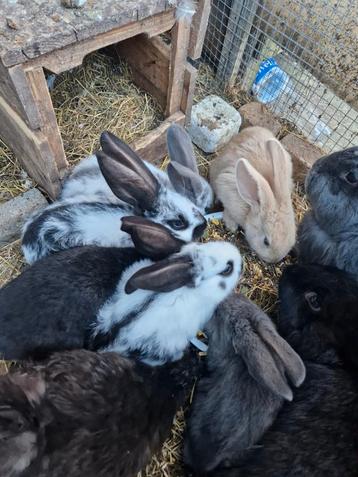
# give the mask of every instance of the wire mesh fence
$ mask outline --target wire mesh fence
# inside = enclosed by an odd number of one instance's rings
[[[354,0],[318,0],[314,2],[305,0],[212,0],[212,8],[203,53],[203,60],[211,66],[218,81],[230,86],[239,84],[243,90],[251,92],[257,100],[265,104],[277,115],[292,122],[309,140],[329,152],[358,144],[358,2]]]

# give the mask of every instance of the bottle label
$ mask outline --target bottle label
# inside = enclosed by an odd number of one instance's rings
[[[271,70],[276,67],[278,67],[278,65],[276,61],[273,57],[270,57],[261,62],[259,69],[257,73],[254,81],[254,85],[257,85],[267,73]]]

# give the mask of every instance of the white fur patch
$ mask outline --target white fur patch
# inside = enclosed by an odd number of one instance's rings
[[[108,332],[114,324],[120,322],[133,313],[130,323],[121,328],[119,334],[106,351],[115,351],[127,355],[134,351],[139,351],[143,353],[145,362],[152,365],[161,364],[167,361],[180,359],[186,347],[211,317],[218,304],[227,297],[237,284],[241,270],[241,257],[236,247],[228,243],[222,242],[213,242],[204,244],[187,244],[178,255],[190,256],[193,262],[193,267],[195,287],[184,286],[171,292],[165,293],[157,293],[146,290],[138,290],[127,296],[124,289],[129,278],[138,270],[151,264],[150,259],[135,263],[125,271],[112,298],[102,307],[97,316],[97,325],[93,334]],[[219,275],[227,266],[228,261],[232,261],[234,269],[230,276]],[[148,306],[141,310],[142,306],[149,302]]]

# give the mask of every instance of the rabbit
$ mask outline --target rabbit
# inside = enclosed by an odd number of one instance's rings
[[[258,442],[248,450],[245,458],[239,458],[229,469],[221,468],[212,474],[218,477],[255,477],[259,476],[272,477],[282,476],[289,477],[356,477],[358,468],[358,392],[357,371],[353,372],[340,357],[335,340],[331,339],[335,332],[325,315],[326,306],[332,303],[330,292],[338,299],[337,281],[326,275],[312,276],[313,268],[293,265],[285,269],[279,283],[279,296],[280,300],[278,330],[281,334],[301,356],[306,368],[306,378],[301,387],[297,389],[291,403],[284,403],[273,424]],[[344,318],[339,326],[346,328]],[[321,305],[323,312],[322,317],[318,309]],[[318,303],[314,296],[314,292],[319,296]],[[318,304],[322,298],[324,305]]]
[[[144,362],[157,365],[167,361],[180,359],[188,343],[210,318],[216,307],[236,286],[241,272],[241,255],[234,245],[224,242],[192,243],[184,245],[179,252],[156,262],[139,254],[142,241],[148,254],[148,241],[136,232],[137,248],[112,248],[89,246],[73,248],[41,259],[0,290],[0,354],[6,359],[23,359],[29,356],[40,357],[50,352],[78,348],[97,350],[117,351],[125,355],[135,355]],[[147,227],[142,234],[148,235]]]
[[[292,177],[292,162],[289,154],[269,130],[261,127],[248,127],[235,136],[229,143],[210,164],[210,181],[217,197],[224,207],[223,219],[225,224],[230,230],[235,231],[239,225],[244,229],[246,238],[250,246],[264,262],[274,263],[279,261],[287,255],[295,244],[296,227],[291,195],[293,186]]]
[[[163,188],[171,189],[188,198],[198,207],[202,214],[211,207],[213,200],[213,192],[209,184],[200,174],[197,165],[192,143],[190,137],[183,127],[174,123],[167,129],[167,146],[170,159],[170,162],[166,173],[147,161],[143,161],[148,169],[151,171]],[[76,166],[71,174],[67,179],[64,184],[61,195],[61,200],[81,198],[85,195],[87,200],[106,202],[115,204],[122,203],[113,193],[100,170],[96,155],[91,155]]]
[[[305,368],[300,358],[293,350],[278,334],[269,317],[252,302],[243,295],[233,294],[217,307],[215,315],[206,327],[209,341],[206,372],[197,385],[187,424],[187,430],[184,442],[184,464],[199,475],[209,473],[222,466],[227,466],[250,449],[271,425],[284,402],[292,400],[293,396],[289,381],[295,386],[300,386],[305,378]]]
[[[315,263],[337,267],[358,276],[358,237],[357,233],[358,215],[358,145],[323,157],[315,162],[306,178],[305,187],[307,196],[313,209],[306,213],[298,229],[298,254],[300,263]]]
[[[284,298],[284,304],[291,300],[292,306],[291,311],[281,306],[281,315],[290,314],[290,319],[296,324],[305,317],[307,322],[320,326],[325,335],[325,341],[335,347],[335,351],[346,366],[358,371],[358,352],[357,348],[358,338],[358,285],[354,276],[342,270],[333,267],[314,264],[296,264],[286,269],[281,282],[281,294]],[[304,355],[309,355],[311,343],[307,340],[307,348]],[[304,342],[299,345],[304,347]]]
[[[191,387],[199,365],[196,355],[190,349],[180,361],[153,368],[123,357],[115,353],[97,353],[86,350],[57,352],[41,363],[24,363],[23,369],[13,371],[8,375],[0,377],[0,476],[8,477],[133,477],[143,468],[169,435],[175,413],[183,403]]]
[[[129,235],[120,230],[121,218],[130,215],[143,216],[168,228],[176,238],[188,242],[198,238],[205,232],[206,220],[196,205],[187,198],[160,183],[157,178],[131,148],[109,132],[101,134],[101,145],[103,150],[96,154],[101,172],[113,194],[120,199],[122,203],[110,203],[106,194],[96,190],[92,181],[93,189],[90,196],[84,195],[59,200],[32,216],[25,224],[22,236],[22,249],[27,263],[31,264],[50,253],[82,245],[95,245],[107,247],[129,247],[133,245]],[[88,172],[89,176],[98,179],[98,175]]]
[[[212,207],[214,196],[213,191],[209,183],[200,175],[195,156],[193,145],[189,135],[182,126],[174,123],[169,127],[167,135],[167,146],[170,159],[167,169],[168,176],[175,190],[179,193],[189,198],[199,209],[204,214]]]

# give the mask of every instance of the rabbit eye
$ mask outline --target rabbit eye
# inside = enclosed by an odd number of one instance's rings
[[[267,237],[265,237],[264,240],[264,245],[268,247],[270,244],[270,243]]]
[[[167,223],[169,226],[171,228],[175,230],[183,230],[187,228],[188,226],[188,224],[186,220],[183,215],[179,215],[176,219],[168,220]]]
[[[307,302],[310,308],[313,312],[320,312],[321,310],[321,306],[319,300],[319,298],[316,292],[306,292],[304,295]]]
[[[351,171],[344,176],[345,180],[345,181],[351,185],[357,185],[358,181],[358,180],[355,173]]]
[[[230,276],[232,273],[234,268],[233,261],[229,260],[231,261],[228,261],[226,266],[224,270],[220,273],[220,275],[225,276]]]

